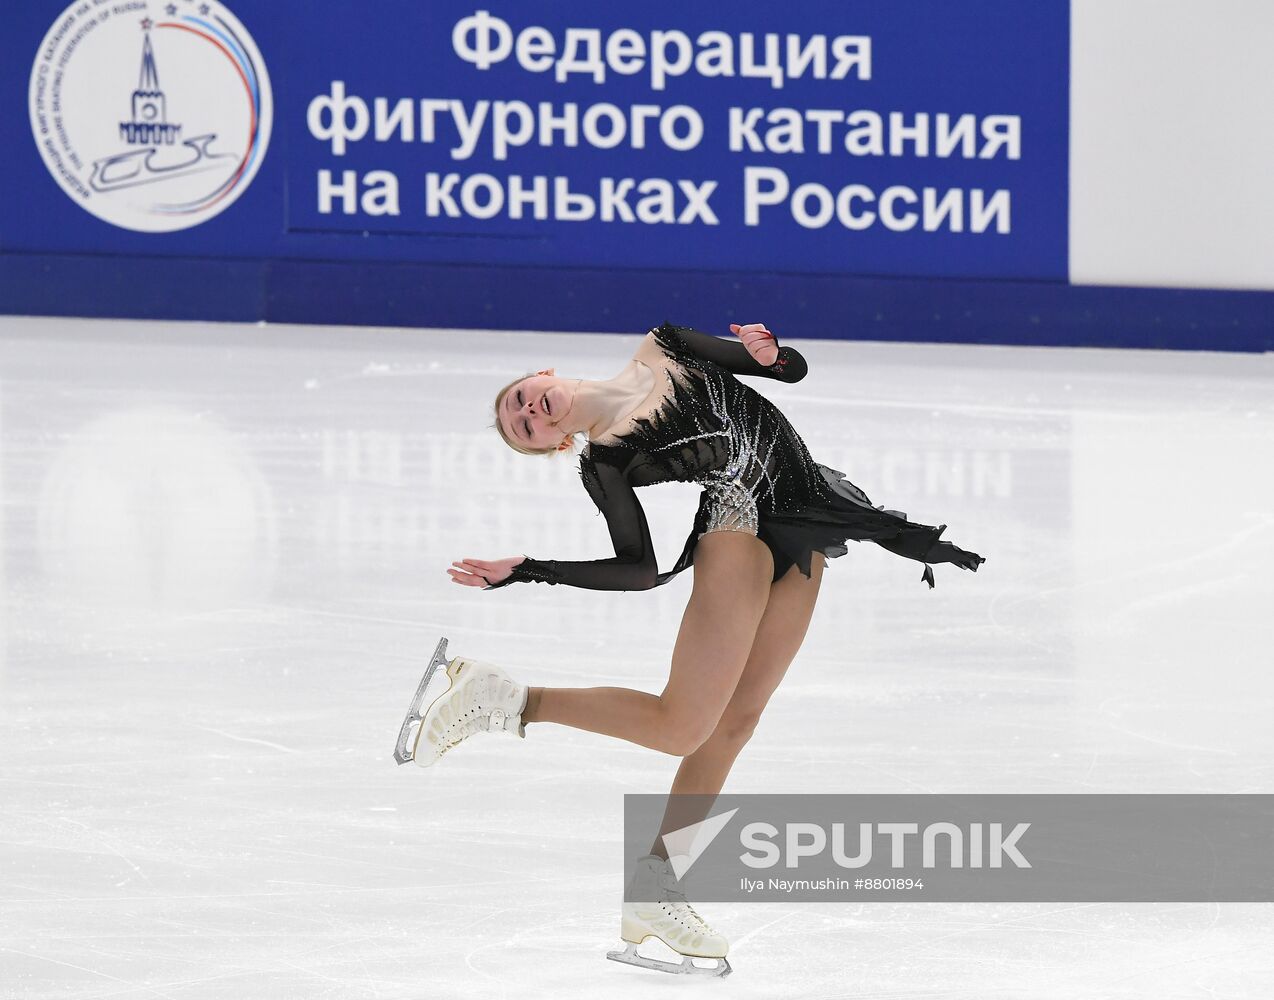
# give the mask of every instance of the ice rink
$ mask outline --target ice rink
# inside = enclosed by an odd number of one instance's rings
[[[314,1000],[704,996],[779,998],[1261,998],[1274,996],[1274,904],[703,904],[699,910],[731,939],[731,978],[689,981],[604,961],[618,942],[623,792],[666,792],[677,759],[599,736],[541,724],[524,741],[479,736],[429,770],[395,766],[390,754],[407,702],[440,635],[456,652],[499,663],[531,685],[662,687],[692,573],[650,592],[614,593],[526,584],[489,592],[454,585],[444,570],[461,557],[607,558],[606,524],[581,488],[573,461],[515,455],[492,430],[494,392],[515,376],[553,366],[562,377],[608,378],[620,371],[655,315],[624,336],[237,326],[0,317],[0,996],[6,1000]],[[988,559],[977,575],[936,564],[936,590],[920,582],[921,567],[864,542],[830,563],[808,639],[727,784],[729,792],[1274,792],[1274,356],[807,341],[760,316],[807,358],[811,373],[797,385],[751,380],[788,415],[818,461],[844,472],[878,504],[904,511]],[[640,491],[663,570],[681,551],[699,487],[672,484]]]

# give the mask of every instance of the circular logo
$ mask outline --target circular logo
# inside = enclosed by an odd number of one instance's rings
[[[272,95],[264,61],[248,32],[223,4],[209,0],[78,0],[66,8],[47,33],[36,54],[28,92],[31,128],[45,165],[66,193],[96,217],[119,227],[142,232],[168,232],[196,226],[225,210],[246,190],[265,156],[272,124]]]

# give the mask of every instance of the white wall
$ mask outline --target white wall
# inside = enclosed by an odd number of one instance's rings
[[[1070,276],[1074,283],[1274,289],[1274,0],[1072,0]]]

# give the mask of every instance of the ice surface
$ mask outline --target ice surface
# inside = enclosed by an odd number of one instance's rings
[[[610,556],[607,532],[568,461],[528,459],[507,449],[490,428],[493,392],[514,376],[555,365],[560,375],[609,378],[630,358],[643,326],[629,336],[327,329],[0,318],[0,997],[27,1000],[340,998],[721,996],[766,998],[1269,997],[1274,989],[1274,909],[1267,905],[885,904],[848,905],[708,904],[700,909],[732,939],[729,981],[688,982],[604,961],[618,934],[622,793],[666,791],[676,759],[595,735],[538,725],[525,740],[477,738],[430,771],[395,766],[390,755],[402,715],[438,637],[531,683],[661,688],[692,574],[651,592],[606,593],[527,584],[490,592],[453,585],[444,569],[459,558]],[[809,637],[727,784],[728,791],[993,792],[1274,792],[1274,583],[1274,356],[844,343],[784,338],[807,354],[811,374],[799,385],[753,382],[786,411],[818,460],[844,472],[877,502],[948,529],[946,537],[988,557],[977,575],[938,565],[935,591],[920,583],[920,566],[863,543],[830,564]],[[641,492],[663,568],[681,551],[698,488],[676,484]]]

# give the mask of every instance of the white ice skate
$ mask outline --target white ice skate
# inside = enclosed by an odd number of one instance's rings
[[[461,657],[445,659],[446,637],[440,641],[420,683],[400,731],[394,754],[399,765],[413,759],[420,766],[430,766],[449,750],[476,732],[507,731],[526,737],[520,716],[527,702],[528,688],[515,682],[500,667]],[[448,687],[421,713],[420,708],[431,680],[438,667],[445,665]]]
[[[689,904],[678,880],[667,862],[651,854],[638,860],[628,896],[646,901],[622,903],[621,938],[625,944],[625,949],[608,952],[608,959],[645,968],[677,974],[695,974],[722,977],[730,974],[731,968],[727,959],[728,943],[725,937],[713,929]],[[641,955],[636,948],[650,937],[654,937],[683,957],[679,963]],[[694,959],[713,959],[716,964],[709,966],[695,965]]]

